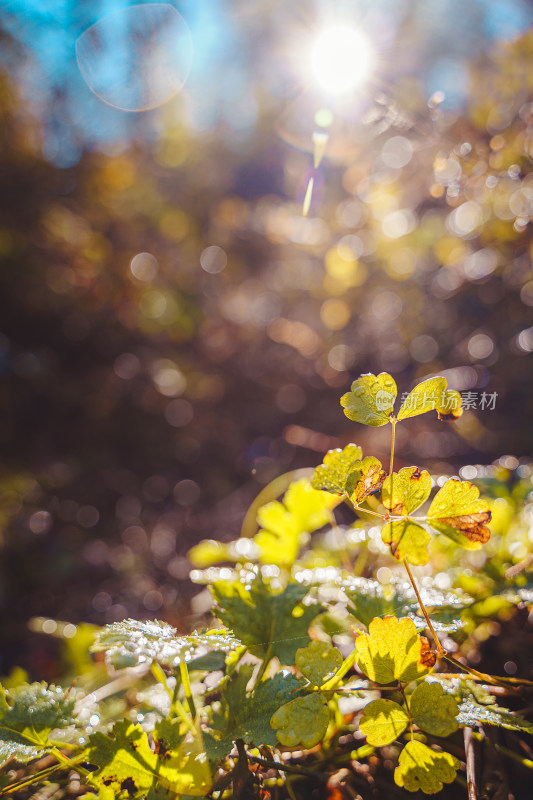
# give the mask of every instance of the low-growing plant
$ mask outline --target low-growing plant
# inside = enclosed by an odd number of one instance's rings
[[[40,784],[65,794],[102,798],[229,797],[239,798],[380,797],[418,791],[431,795],[457,783],[456,796],[474,798],[482,777],[475,747],[483,748],[485,759],[509,759],[527,774],[533,763],[518,735],[533,733],[533,726],[515,707],[527,708],[533,684],[525,678],[484,674],[455,653],[492,611],[509,610],[533,601],[525,575],[527,558],[509,571],[504,536],[492,547],[490,571],[480,561],[477,575],[469,566],[470,594],[452,548],[475,554],[490,540],[491,504],[473,483],[454,477],[435,480],[426,469],[414,465],[394,471],[396,427],[413,417],[434,410],[442,421],[459,418],[461,398],[441,377],[428,379],[411,390],[395,414],[396,385],[390,374],[360,376],[340,400],[347,418],[370,427],[391,425],[391,452],[388,467],[354,443],[328,453],[312,474],[292,480],[281,499],[258,506],[258,532],[227,544],[208,540],[191,549],[192,580],[207,585],[213,600],[211,628],[183,634],[165,622],[125,620],[94,632],[93,657],[68,689],[28,682],[15,673],[6,681],[0,697],[0,794],[29,797]],[[430,546],[435,548],[440,568],[438,583],[429,575]],[[353,524],[339,523],[341,503],[356,514]],[[488,726],[507,732],[505,744],[487,734]],[[83,648],[90,631],[81,629],[79,647]],[[498,602],[484,616],[489,598]],[[426,566],[421,581],[412,572]]]

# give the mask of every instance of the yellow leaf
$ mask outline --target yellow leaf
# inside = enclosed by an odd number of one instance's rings
[[[419,678],[428,673],[429,669],[422,660],[424,655],[421,638],[418,636],[415,624],[411,619],[405,617],[400,619],[392,616],[376,618],[370,622],[368,633],[360,633],[355,644],[356,656],[355,660],[360,670],[371,680],[381,684],[386,684],[396,681],[406,683]]]
[[[381,373],[376,376],[370,373],[361,376],[352,383],[351,391],[342,396],[340,401],[346,416],[353,421],[359,422],[366,425],[377,427],[387,424],[392,413],[397,393],[397,388],[394,380],[388,373]]]
[[[404,520],[395,520],[386,524],[382,529],[382,539],[385,544],[389,545],[392,555],[398,560],[406,559],[415,566],[422,566],[428,563],[429,557],[427,546],[432,536],[421,526],[408,519]]]
[[[395,741],[408,725],[409,718],[405,711],[399,704],[387,699],[381,699],[371,702],[365,709],[360,724],[361,733],[367,738],[367,743],[374,746],[385,746]]]
[[[382,501],[392,514],[400,516],[410,514],[420,507],[429,497],[431,490],[431,478],[430,473],[415,466],[404,468],[385,479],[382,490]]]
[[[435,377],[427,380],[415,386],[405,399],[398,414],[398,420],[401,420],[422,414],[441,406],[442,405],[447,386],[447,382],[445,378],[441,377]]]
[[[399,758],[399,764],[394,773],[394,779],[397,785],[411,792],[421,790],[427,794],[434,794],[442,790],[444,783],[452,783],[455,779],[456,773],[460,766],[459,760],[447,752],[436,752],[420,742],[415,740],[407,743]]]
[[[427,522],[434,528],[447,536],[467,550],[476,550],[490,539],[490,529],[484,524],[491,521],[491,513],[487,502],[479,498],[479,489],[470,482],[452,478],[447,481],[434,498],[427,513]]]

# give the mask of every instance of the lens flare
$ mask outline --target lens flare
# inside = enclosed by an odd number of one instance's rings
[[[310,57],[310,66],[313,77],[320,88],[327,93],[342,94],[353,90],[367,77],[372,65],[373,59],[370,46],[363,34],[354,28],[339,25],[327,29],[320,34],[312,46]]]

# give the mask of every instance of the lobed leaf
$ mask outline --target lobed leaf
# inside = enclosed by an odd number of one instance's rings
[[[0,764],[4,764],[14,758],[18,761],[25,763],[41,755],[49,749],[48,740],[50,733],[55,729],[68,727],[74,723],[73,711],[75,699],[67,690],[44,683],[25,684],[6,690],[0,685]]]
[[[341,450],[339,448],[328,451],[324,457],[323,463],[315,468],[311,483],[314,488],[341,495],[346,493],[346,484],[350,475],[354,470],[354,464],[362,459],[362,450],[357,444],[350,443]]]
[[[319,743],[325,736],[329,722],[329,713],[326,701],[319,693],[313,693],[295,699],[279,708],[272,717],[270,723],[272,728],[276,730],[277,737],[280,743],[289,747],[295,747],[299,745],[309,748]]]
[[[423,730],[433,735],[445,737],[457,730],[458,726],[457,715],[459,710],[456,702],[450,695],[445,693],[441,685],[434,683],[422,682],[416,688],[409,700],[409,707],[415,724]]]
[[[406,516],[417,510],[428,498],[431,492],[431,478],[429,472],[421,470],[417,467],[413,466],[404,468],[385,479],[382,488],[382,501],[385,506],[393,515]]]
[[[356,662],[359,669],[371,680],[384,685],[398,680],[405,683],[418,679],[428,673],[433,664],[429,662],[426,644],[417,633],[416,626],[410,618],[387,617],[373,619],[369,626],[369,632],[359,634],[355,642]]]
[[[217,614],[224,623],[229,626],[252,653],[260,658],[277,657],[282,664],[294,665],[296,650],[309,642],[308,629],[311,622],[323,609],[319,604],[314,603],[303,606],[302,601],[307,593],[307,587],[292,582],[281,592],[274,592],[268,584],[264,583],[259,573],[251,584],[245,585],[238,581],[231,582],[217,581],[212,585],[211,590],[217,603]]]
[[[345,414],[350,420],[375,427],[387,424],[392,414],[397,393],[397,389],[394,379],[388,373],[381,373],[377,376],[370,373],[361,376],[351,384],[351,391],[343,395],[340,402]]]
[[[373,746],[385,746],[395,741],[408,725],[409,718],[403,707],[393,701],[386,699],[378,699],[366,706],[360,724],[361,733],[367,738],[367,743]]]
[[[461,481],[456,478],[450,478],[434,497],[427,514],[427,522],[437,531],[444,534],[464,548],[470,550],[476,550],[490,539],[490,529],[484,524],[491,521],[491,513],[486,501],[479,499],[479,489],[468,481]]]
[[[398,415],[398,420],[401,420],[428,412],[442,406],[446,399],[445,394],[447,386],[447,382],[445,378],[441,377],[435,377],[424,381],[413,388],[401,405]]]
[[[190,660],[205,654],[208,650],[226,652],[236,649],[242,645],[229,630],[219,628],[203,632],[196,632],[186,636],[177,636],[177,630],[170,625],[157,620],[144,622],[131,619],[110,624],[98,633],[94,644],[91,649],[93,652],[106,651],[106,661],[117,669],[155,662],[168,667],[177,666],[181,659]]]
[[[282,503],[275,501],[259,508],[257,516],[258,523],[262,528],[254,538],[254,543],[259,549],[259,558],[264,563],[275,563],[281,566],[291,566],[296,559],[305,534],[310,533],[327,524],[331,517],[331,509],[340,502],[337,497],[333,497],[331,493],[314,488],[306,478],[292,483],[285,494]]]
[[[211,789],[212,779],[207,758],[202,746],[200,735],[168,749],[169,744],[174,745],[180,739],[178,730],[170,740],[168,725],[156,728],[153,737],[156,749],[161,751],[161,756],[150,748],[148,736],[139,725],[124,720],[115,724],[113,737],[97,732],[91,736],[86,751],[87,760],[98,768],[90,776],[90,781],[98,789],[113,789],[116,796],[125,791],[138,797],[145,797],[157,793],[159,786],[175,794],[186,794],[194,796],[204,796]]]
[[[439,678],[438,682],[446,692],[454,698],[458,706],[457,723],[462,726],[474,726],[478,723],[487,724],[512,730],[525,732],[533,734],[533,724],[519,715],[497,705],[493,696],[480,686],[471,681],[454,677],[449,679]]]
[[[304,648],[299,648],[296,653],[295,661],[297,667],[304,676],[316,686],[320,686],[335,675],[343,661],[342,655],[338,649],[325,642],[313,640]]]
[[[429,559],[429,555],[427,547],[430,540],[431,536],[422,526],[408,519],[403,520],[395,520],[386,524],[382,529],[381,533],[383,542],[389,546],[392,554],[397,560],[407,559],[412,564],[421,566],[427,564]]]
[[[452,783],[455,779],[457,770],[461,767],[459,760],[449,753],[443,752],[436,752],[421,742],[414,740],[407,743],[399,757],[399,764],[394,773],[394,779],[397,785],[411,792],[421,790],[427,794],[434,794],[442,790],[444,783]]]
[[[253,665],[242,665],[221,690],[221,711],[212,715],[210,727],[217,736],[206,737],[206,744],[214,761],[218,760],[230,752],[236,739],[242,739],[248,744],[275,746],[277,741],[275,733],[270,724],[271,717],[279,708],[295,698],[295,694],[304,686],[304,680],[282,670],[272,678],[260,682],[249,695],[245,691],[254,671]]]

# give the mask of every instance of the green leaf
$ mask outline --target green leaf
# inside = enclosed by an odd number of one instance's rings
[[[272,728],[276,729],[277,737],[280,743],[288,747],[295,747],[299,745],[309,748],[319,743],[325,736],[329,722],[329,713],[326,701],[319,693],[313,693],[293,700],[279,708],[272,717],[270,723]]]
[[[213,584],[211,589],[218,606],[217,614],[224,623],[229,626],[252,653],[262,659],[266,658],[277,657],[282,664],[291,665],[295,663],[296,650],[309,642],[308,629],[311,622],[323,609],[319,604],[302,605],[302,601],[307,593],[307,588],[299,584],[291,583],[281,592],[274,592],[262,579],[259,573],[250,585],[243,585],[240,581],[230,582],[220,581]]]
[[[433,499],[427,514],[427,522],[436,530],[444,534],[467,550],[476,550],[490,539],[490,530],[484,524],[491,521],[491,513],[486,501],[479,499],[479,489],[470,482],[452,478],[446,482]]]
[[[458,729],[457,715],[459,709],[454,699],[449,695],[444,693],[442,686],[437,683],[421,682],[411,696],[409,702],[410,711],[414,722],[419,728],[433,735],[446,737]]]
[[[527,732],[533,735],[533,724],[519,715],[497,705],[493,696],[472,681],[458,678],[443,679],[439,677],[438,682],[444,690],[455,698],[458,708],[457,723],[462,726],[474,726],[479,723],[502,727],[510,730]]]
[[[418,679],[427,673],[432,665],[424,662],[427,654],[420,637],[418,636],[414,622],[408,618],[397,619],[391,615],[382,619],[377,617],[370,624],[368,633],[358,634],[355,645],[356,656],[355,660],[358,668],[371,680],[384,685],[398,680],[405,683]]]
[[[435,377],[422,382],[416,386],[407,396],[402,404],[398,414],[398,420],[401,420],[422,414],[441,406],[445,400],[444,396],[447,386],[447,382],[445,378],[441,377]]]
[[[56,729],[68,727],[74,723],[73,711],[75,699],[68,691],[45,683],[34,683],[15,687],[7,691],[0,685],[0,764],[4,764],[13,758],[24,763],[43,754],[49,748],[48,739],[51,732]]]
[[[402,516],[409,515],[419,508],[429,497],[431,490],[431,478],[429,472],[414,466],[401,469],[398,474],[393,472],[393,476],[387,476],[382,486],[382,501],[385,506],[393,515]]]
[[[155,662],[168,667],[176,667],[182,658],[188,661],[204,654],[210,650],[228,652],[242,645],[229,630],[219,629],[193,633],[187,636],[177,636],[177,630],[170,625],[157,620],[144,622],[128,619],[106,626],[97,636],[91,651],[106,651],[106,661],[117,669]]]
[[[210,757],[215,761],[227,755],[231,750],[235,740],[241,738],[248,744],[275,746],[277,739],[270,725],[271,716],[282,706],[294,698],[296,693],[304,686],[304,681],[291,674],[282,671],[270,679],[260,682],[250,694],[246,694],[246,688],[254,671],[253,665],[242,665],[221,690],[221,711],[212,714],[210,728],[218,735],[206,739]]]
[[[365,498],[379,490],[383,483],[386,474],[382,468],[381,462],[376,458],[372,456],[367,456],[362,461],[354,463],[356,470],[349,476],[346,485],[346,489],[350,499],[354,505],[359,505]]]
[[[325,568],[304,569],[294,574],[298,582],[309,587],[317,587],[319,591],[341,590],[349,601],[347,608],[350,614],[367,627],[374,617],[390,615],[410,617],[420,629],[425,627],[425,621],[416,614],[419,608],[416,596],[410,583],[401,579],[396,576],[392,576],[389,584],[383,585],[372,579],[348,576],[341,570],[332,566]],[[473,603],[473,598],[461,592],[453,591],[444,592],[432,587],[420,587],[420,592],[424,605],[431,611],[434,627],[440,631],[454,631],[463,626],[463,622],[456,618],[459,612]]]
[[[331,509],[340,501],[327,492],[318,490],[305,478],[291,484],[283,499],[283,504],[275,501],[259,508],[257,516],[258,523],[262,528],[253,540],[260,552],[260,560],[264,563],[274,563],[280,566],[290,566],[296,559],[305,535],[314,531],[331,521]]]
[[[187,794],[195,796],[203,796],[211,789],[212,781],[208,761],[202,746],[200,736],[181,742],[180,747],[168,749],[168,744],[177,742],[176,736],[169,737],[168,725],[155,730],[153,736],[157,753],[151,749],[147,735],[140,726],[125,720],[114,725],[114,738],[97,732],[91,736],[86,751],[86,760],[98,767],[96,772],[91,773],[90,781],[97,788],[112,787],[117,795],[126,790],[137,797],[143,797],[161,787],[177,794]]]
[[[346,484],[350,475],[355,469],[354,464],[362,459],[362,450],[357,444],[350,443],[341,450],[339,448],[328,451],[324,457],[323,463],[315,468],[311,483],[315,489],[321,489],[336,494],[342,494],[346,493]]]
[[[302,674],[316,686],[320,686],[335,675],[343,661],[342,655],[338,649],[327,643],[320,641],[311,641],[307,647],[298,649],[295,658],[296,665]]]
[[[449,753],[443,752],[436,752],[421,742],[415,740],[407,743],[399,758],[399,766],[395,769],[394,778],[397,785],[411,792],[421,790],[427,794],[434,794],[442,790],[444,783],[452,783],[455,779],[457,770],[461,767],[459,760]]]
[[[397,520],[387,523],[382,529],[381,533],[383,542],[389,546],[392,554],[399,561],[406,559],[414,565],[423,565],[427,564],[429,557],[427,546],[432,536],[420,525],[408,519],[404,520]]]
[[[388,373],[381,373],[376,376],[370,373],[361,376],[351,384],[351,391],[343,395],[340,402],[345,414],[350,420],[375,427],[387,424],[392,413],[397,393],[397,388],[394,380]]]
[[[405,711],[399,704],[387,699],[378,699],[366,706],[360,724],[361,733],[367,738],[367,743],[374,746],[385,746],[395,741],[408,725],[409,718]]]

